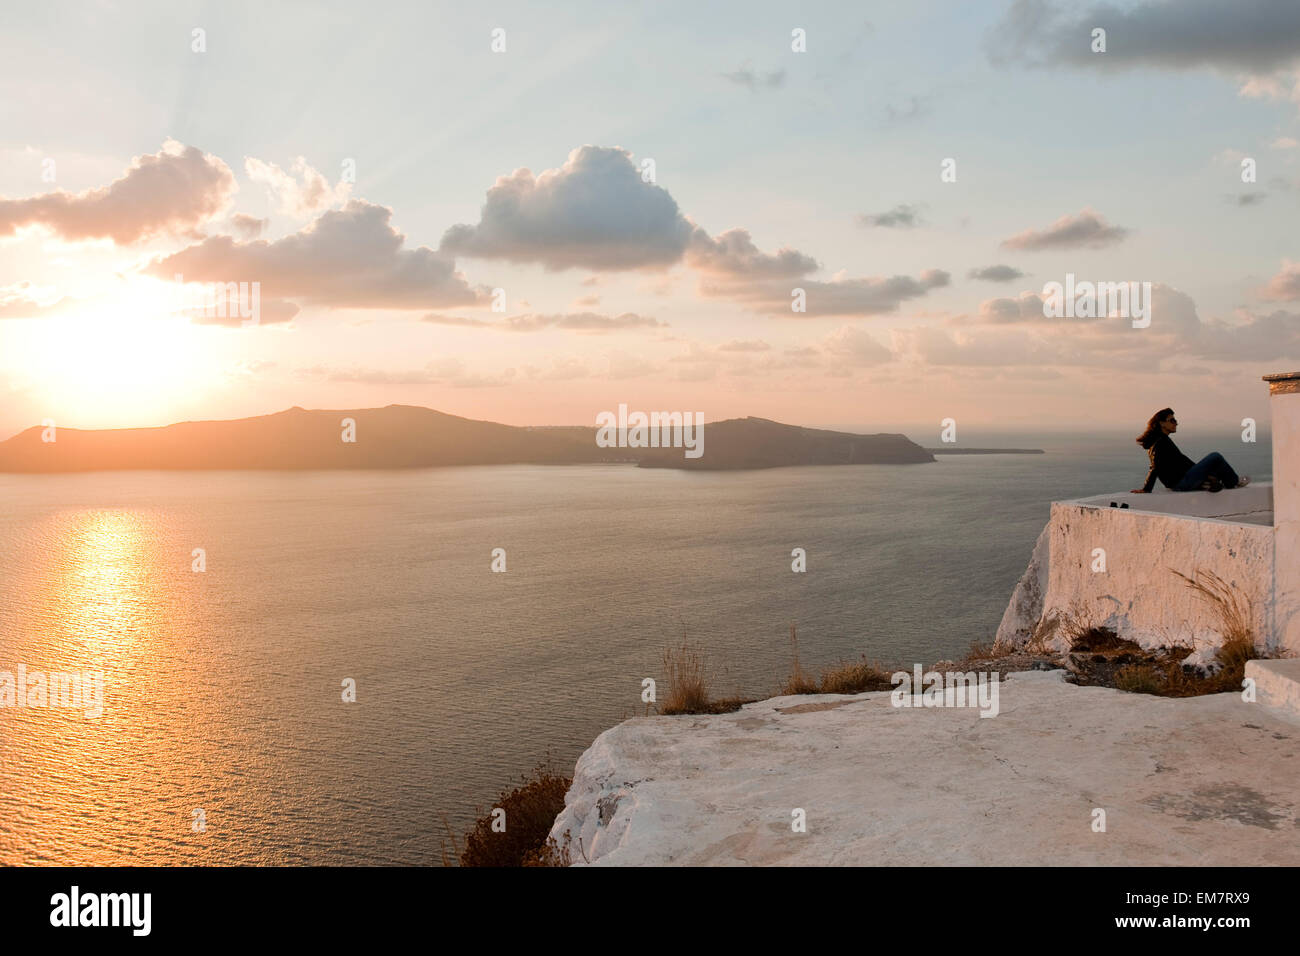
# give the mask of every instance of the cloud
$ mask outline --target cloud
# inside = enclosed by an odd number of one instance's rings
[[[1017,0],[986,38],[986,48],[993,63],[1020,62],[1038,66],[1091,66],[1101,69],[1148,67],[1179,70],[1206,67],[1226,72],[1263,76],[1300,62],[1300,6],[1290,0],[1179,0],[1149,0],[1122,9],[1102,3],[1086,10],[1050,4],[1042,0]],[[1107,52],[1093,53],[1091,31],[1098,26],[1106,30]]]
[[[689,378],[713,378],[720,371],[734,377],[751,377],[775,373],[820,368],[828,374],[837,375],[856,366],[877,364],[875,355],[854,354],[854,343],[844,342],[839,345],[842,354],[838,357],[831,357],[824,347],[802,346],[787,346],[776,354],[766,342],[726,342],[712,349],[692,342],[687,352],[679,355],[676,360],[687,368],[707,369],[707,373],[697,372]],[[838,341],[833,334],[829,339],[834,347]]]
[[[1107,224],[1101,216],[1089,207],[1074,216],[1067,215],[1061,217],[1045,230],[1026,230],[1002,242],[1004,248],[1032,251],[1051,249],[1100,248],[1118,243],[1128,234],[1128,229]]]
[[[980,304],[973,324],[1001,325],[1019,323],[1031,323],[1054,327],[1053,334],[1068,334],[1064,329],[1087,330],[1089,334],[1119,332],[1131,328],[1132,315],[1121,316],[1115,307],[1109,316],[1057,316],[1045,313],[1042,292],[1022,291],[1015,297],[1000,297],[983,300]],[[1200,323],[1193,301],[1185,294],[1162,283],[1152,283],[1149,304],[1151,312],[1153,335],[1176,333],[1181,336]],[[965,325],[969,323],[959,319],[949,325]]]
[[[237,187],[234,175],[224,162],[194,147],[167,140],[159,152],[136,157],[124,175],[107,186],[75,194],[58,191],[24,199],[0,199],[0,237],[12,235],[25,226],[41,226],[68,241],[106,239],[123,246],[161,235],[192,234],[198,227],[224,211]]]
[[[639,355],[630,355],[624,352],[616,351],[606,356],[607,365],[606,378],[613,380],[623,380],[643,377],[660,371],[660,367],[655,363]]]
[[[659,185],[645,182],[627,150],[586,145],[572,151],[564,165],[536,176],[527,168],[499,178],[489,191],[478,223],[453,225],[442,237],[441,250],[448,254],[542,264],[547,269],[585,268],[601,272],[670,266],[680,260],[696,228],[682,214],[672,196]]]
[[[587,295],[579,297],[574,300],[573,305],[579,307],[586,309],[594,308],[600,304],[601,298],[597,295]]]
[[[785,70],[776,70],[760,74],[745,66],[738,70],[730,73],[718,74],[733,83],[747,88],[752,92],[757,92],[760,88],[767,89],[776,89],[784,85],[786,74]]]
[[[982,302],[979,308],[978,317],[980,321],[994,324],[1035,321],[1066,321],[1045,316],[1043,310],[1043,300],[1039,294],[1031,292],[1023,292],[1016,298],[1004,297],[989,299]]]
[[[586,334],[599,334],[610,332],[662,328],[668,325],[651,317],[629,312],[612,316],[583,311],[574,313],[546,314],[528,313],[503,318],[499,321],[492,321],[433,313],[421,317],[421,321],[436,324],[493,329],[508,332],[533,332],[551,328],[571,330]]]
[[[918,205],[900,204],[887,212],[876,214],[860,214],[856,218],[859,225],[870,227],[897,228],[911,228],[921,224]]]
[[[1088,319],[1059,319],[1043,316],[1038,294],[1024,291],[1018,299],[991,299],[981,304],[980,317],[985,324],[945,328],[924,327],[894,332],[894,349],[910,360],[932,365],[995,366],[1048,366],[1161,371],[1168,363],[1189,357],[1223,362],[1246,361],[1254,362],[1300,357],[1300,314],[1279,311],[1263,316],[1239,309],[1232,321],[1200,319],[1194,300],[1184,292],[1162,283],[1153,283],[1151,294],[1151,326],[1133,330],[1129,316]]]
[[[301,155],[295,159],[289,172],[274,164],[250,157],[245,159],[245,173],[251,180],[264,186],[279,212],[299,218],[309,217],[325,209],[346,201],[352,185],[342,182],[331,188],[324,174],[311,167]]]
[[[303,230],[274,241],[238,242],[228,236],[211,237],[177,253],[154,260],[144,272],[167,280],[180,273],[188,281],[259,281],[264,297],[297,300],[304,304],[337,308],[423,309],[474,303],[477,297],[451,259],[427,247],[405,248],[405,236],[392,228],[390,209],[360,200],[350,200],[342,210],[327,211]]]
[[[638,282],[636,290],[638,293],[654,295],[658,297],[665,297],[672,294],[674,285],[671,279],[666,276],[654,279]]]
[[[696,382],[711,381],[717,377],[718,365],[701,363],[699,364],[691,364],[679,365],[672,368],[671,376],[674,380],[682,382]]]
[[[932,366],[967,366],[980,367],[1052,365],[1062,361],[1066,356],[1061,347],[1039,335],[1030,335],[1020,331],[964,330],[922,326],[893,332],[893,345],[900,358]]]
[[[725,231],[714,239],[698,228],[686,253],[685,263],[701,273],[700,295],[713,298],[728,298],[775,315],[840,316],[866,316],[894,312],[901,302],[950,283],[950,274],[938,269],[925,270],[917,279],[908,276],[849,278],[837,276],[828,281],[807,278],[821,267],[817,260],[788,246],[771,255],[758,249],[747,230],[736,228]],[[795,288],[804,289],[806,309],[804,313],[791,312]]]
[[[772,348],[767,342],[759,340],[732,340],[716,346],[719,351],[727,352],[746,353],[767,352]]]
[[[8,287],[0,287],[0,319],[26,319],[65,314],[79,307],[83,301],[71,297],[54,295],[51,290],[40,289],[27,280]]]
[[[1293,137],[1285,136],[1281,136],[1276,139],[1270,144],[1273,149],[1294,149],[1300,146],[1300,141]]]
[[[821,267],[815,258],[787,246],[773,254],[760,251],[746,229],[732,228],[713,238],[685,216],[667,190],[644,181],[628,150],[586,145],[571,152],[563,167],[535,175],[525,168],[500,178],[490,190],[477,225],[456,224],[445,232],[439,249],[448,254],[538,263],[551,270],[582,267],[596,272],[668,267],[682,261],[701,274],[701,294],[729,298],[774,312],[788,313],[792,281],[797,280],[809,293],[811,315],[872,315],[895,310],[899,302],[948,283],[948,274],[934,269],[915,279],[905,276],[817,281],[805,278]]]
[[[1300,105],[1300,71],[1282,71],[1272,76],[1248,78],[1239,89],[1239,95],[1248,97],[1287,100]]]
[[[541,368],[536,366],[526,365],[523,370],[527,378],[545,381],[566,381],[589,377],[591,373],[585,362],[581,359],[573,357],[558,359],[552,359],[549,368]]]
[[[774,255],[761,252],[753,242],[747,229],[733,228],[722,233],[716,238],[709,237],[701,228],[696,230],[686,256],[687,264],[704,273],[729,279],[795,278],[816,271],[820,266],[816,260],[791,248],[782,248]]]
[[[843,364],[855,366],[872,366],[886,363],[892,359],[892,353],[865,330],[852,326],[843,326],[826,337],[823,344],[825,351]]]
[[[508,331],[529,332],[549,328],[569,329],[587,333],[599,333],[647,328],[657,328],[667,325],[653,318],[632,313],[610,316],[587,312],[545,315],[533,314],[514,316],[505,319],[502,327]]]
[[[480,319],[435,313],[430,313],[421,317],[419,321],[435,324],[454,326],[491,328],[499,324]]]
[[[240,238],[247,240],[257,238],[265,229],[269,223],[269,219],[261,219],[242,213],[236,213],[231,219],[231,225]]]
[[[1247,361],[1258,362],[1300,358],[1300,314],[1278,310],[1265,316],[1242,311],[1238,313],[1239,322],[1234,324],[1212,321],[1204,324],[1187,346],[1186,353],[1202,358],[1224,361]]]
[[[237,379],[246,379],[258,376],[262,373],[278,367],[279,362],[254,359],[242,359],[233,363],[225,373],[228,378]]]
[[[971,269],[968,274],[969,278],[998,282],[1004,282],[1013,281],[1024,277],[1025,273],[1011,266],[998,264],[992,266]]]
[[[1257,291],[1259,298],[1272,301],[1291,301],[1300,300],[1300,262],[1294,262],[1284,259],[1281,269],[1267,284]]]
[[[930,290],[949,285],[949,273],[936,269],[924,271],[918,278],[902,275],[889,277],[839,278],[823,281],[800,278],[797,286],[791,286],[790,280],[736,281],[703,280],[700,292],[707,297],[723,297],[752,306],[768,314],[794,318],[835,316],[862,317],[896,312],[902,302],[925,295]],[[804,290],[805,313],[792,312],[793,292],[795,288]]]
[[[889,125],[896,125],[920,118],[929,114],[930,110],[929,97],[921,97],[913,95],[909,97],[907,104],[901,107],[896,107],[891,104],[886,106],[886,120]]]
[[[294,303],[283,300],[274,299],[259,302],[257,325],[268,325],[289,323],[300,311],[300,307]],[[217,326],[230,328],[243,327],[245,320],[236,307],[228,310],[231,314],[223,316],[215,313],[220,310],[190,309],[182,310],[180,314],[189,317],[192,324]]]
[[[347,383],[369,385],[445,385],[460,388],[489,387],[505,386],[514,376],[512,368],[495,377],[469,371],[459,358],[445,358],[431,361],[421,368],[395,371],[354,367],[346,369],[318,366],[298,370],[298,374],[335,383]]]

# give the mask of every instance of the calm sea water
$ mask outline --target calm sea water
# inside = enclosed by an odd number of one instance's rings
[[[1127,434],[1091,438],[997,437],[996,443],[1045,447],[1044,456],[953,457],[918,466],[851,466],[692,474],[625,466],[499,467],[339,473],[112,473],[40,477],[0,475],[0,670],[103,670],[106,679],[104,714],[96,720],[69,709],[0,709],[0,864],[423,864],[439,862],[444,820],[459,834],[496,793],[544,758],[566,769],[600,731],[639,711],[642,677],[662,678],[662,649],[685,638],[705,650],[719,694],[770,695],[790,670],[789,626],[796,620],[805,669],[866,655],[890,663],[929,662],[991,637],[1054,499],[1128,489],[1141,482],[1146,458]],[[1191,456],[1218,449],[1260,481],[1269,478],[1268,436],[1249,446],[1231,434],[1210,442],[1178,438]],[[791,549],[807,549],[808,573],[791,573]],[[490,573],[492,549],[506,549],[508,573]],[[358,703],[341,702],[343,679],[356,679]],[[206,549],[207,572],[191,571],[193,549]],[[196,808],[204,810],[206,832],[193,832]]]

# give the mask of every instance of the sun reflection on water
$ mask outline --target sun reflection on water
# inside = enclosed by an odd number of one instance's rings
[[[57,593],[50,595],[47,606],[55,609],[59,628],[55,639],[70,649],[80,645],[80,659],[130,664],[157,635],[161,625],[155,591],[160,564],[147,523],[141,515],[129,512],[96,511],[79,514],[65,536],[65,555],[59,566],[62,572]]]
[[[169,764],[176,758],[156,747],[159,700],[161,648],[166,640],[168,609],[166,569],[159,542],[159,526],[148,512],[95,509],[52,514],[38,529],[39,567],[15,568],[18,579],[6,633],[0,636],[0,670],[74,674],[103,673],[103,716],[88,717],[85,708],[28,706],[0,711],[0,769],[13,786],[0,795],[0,817],[30,821],[41,838],[22,831],[0,834],[0,864],[73,862],[93,865],[129,862],[132,845],[140,840],[139,815],[144,806],[157,807]]]

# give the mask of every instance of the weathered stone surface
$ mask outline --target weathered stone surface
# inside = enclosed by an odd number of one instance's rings
[[[634,718],[604,733],[579,760],[565,810],[556,821],[553,836],[571,832],[574,861],[613,865],[664,864],[833,864],[1300,865],[1300,729],[1268,707],[1243,702],[1239,694],[1173,700],[1064,683],[1056,671],[1018,674],[1001,684],[1000,715],[986,720],[964,708],[906,709],[891,707],[889,693],[771,699],[717,716]],[[806,811],[807,833],[791,832],[793,809]],[[1094,808],[1106,812],[1106,833],[1093,832]],[[807,709],[809,703],[835,703],[831,709]]]

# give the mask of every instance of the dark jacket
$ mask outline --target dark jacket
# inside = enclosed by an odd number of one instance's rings
[[[1182,453],[1168,435],[1161,435],[1147,449],[1151,465],[1143,486],[1143,491],[1150,492],[1157,478],[1169,489],[1173,491],[1194,463]]]

